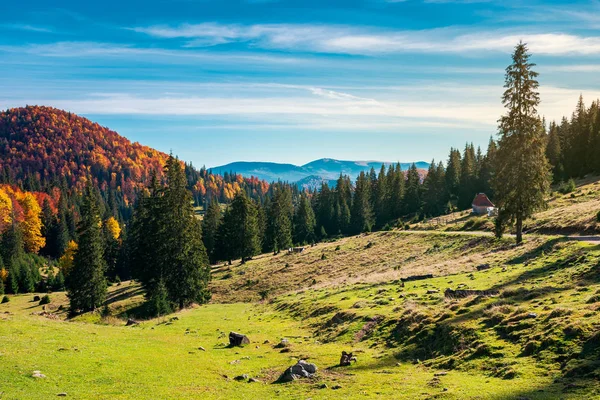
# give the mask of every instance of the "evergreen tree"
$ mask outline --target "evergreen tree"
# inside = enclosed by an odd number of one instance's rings
[[[402,215],[405,210],[404,198],[405,194],[405,184],[406,178],[403,172],[399,163],[397,163],[392,173],[391,186],[389,186],[389,207],[388,207],[390,214],[393,219],[397,219]]]
[[[269,251],[272,251],[276,254],[282,250],[292,247],[292,216],[291,207],[292,209],[291,194],[289,189],[279,184],[273,186],[273,195],[267,215],[267,228],[270,245]]]
[[[215,198],[210,203],[204,216],[202,223],[203,240],[209,260],[214,264],[217,260],[217,236],[220,224],[222,223],[221,208]]]
[[[564,169],[562,165],[560,137],[559,136],[558,127],[555,122],[552,122],[549,129],[548,138],[546,149],[546,156],[550,164],[552,165],[553,181],[557,183],[563,180],[564,174]]]
[[[85,191],[81,208],[81,218],[78,229],[78,249],[74,256],[73,267],[69,274],[67,282],[67,293],[70,303],[71,312],[82,311],[93,311],[105,301],[107,285],[104,274],[106,268],[103,257],[103,246],[100,228],[101,222],[96,197],[92,188],[88,186]]]
[[[341,174],[337,181],[335,192],[334,214],[336,225],[334,228],[334,232],[341,234],[345,234],[349,233],[350,227],[350,222],[351,214],[350,216],[351,196],[351,184],[349,178]]]
[[[166,272],[164,282],[167,289],[169,299],[181,308],[192,303],[202,304],[209,300],[208,282],[210,278],[210,268],[204,245],[201,236],[201,224],[195,217],[191,192],[186,188],[186,177],[180,161],[171,155],[166,162],[165,173],[167,184],[163,191],[160,222],[164,227],[165,232],[162,259],[165,264],[164,268]]]
[[[371,182],[365,173],[361,171],[357,179],[352,203],[351,218],[351,228],[353,233],[357,234],[363,232],[370,232],[374,222],[373,219],[373,213],[371,207],[371,196],[370,192],[371,188]]]
[[[240,258],[243,263],[258,253],[260,249],[260,244],[258,240],[258,225],[256,208],[243,191],[239,191],[235,196],[230,206],[230,212],[225,222],[229,225],[227,229],[227,237],[231,244],[231,258]]]
[[[419,213],[421,210],[421,188],[420,177],[416,165],[413,163],[409,169],[407,175],[406,189],[405,196],[405,205],[407,214]]]
[[[439,215],[443,212],[443,208],[440,206],[444,203],[440,203],[441,197],[441,190],[446,184],[440,179],[438,165],[437,166],[434,159],[429,166],[427,174],[423,182],[423,205],[424,203],[423,211],[428,216],[435,216]]]
[[[501,211],[508,219],[516,221],[516,241],[521,244],[522,236],[523,220],[545,206],[545,195],[549,188],[549,166],[545,153],[545,139],[540,119],[537,114],[537,108],[539,101],[537,74],[531,69],[536,65],[532,63],[526,45],[521,42],[516,47],[512,57],[513,63],[506,69],[505,90],[502,101],[507,110],[506,114],[502,116],[499,122],[500,139],[495,157],[495,170],[494,181],[495,195]]]
[[[316,197],[316,203],[315,207],[316,211],[317,225],[320,238],[322,239],[331,233],[335,233],[334,228],[335,224],[333,222],[334,211],[333,202],[333,194],[326,182],[323,182],[320,191]]]
[[[387,210],[388,210],[387,206],[388,202],[387,198],[388,196],[388,190],[386,174],[385,165],[382,164],[377,180],[377,185],[375,189],[375,198],[373,207],[375,216],[376,225],[379,227],[383,227],[390,218]]]
[[[455,206],[457,205],[460,189],[461,167],[461,158],[460,151],[457,149],[451,148],[447,164],[445,178],[446,176],[446,190],[449,196],[450,202]]]
[[[296,243],[301,244],[313,243],[315,240],[315,234],[316,218],[313,209],[305,192],[304,191],[301,195],[299,204],[294,217],[294,239]]]
[[[466,209],[471,207],[472,200],[475,196],[477,188],[477,171],[476,156],[473,144],[466,144],[461,162],[460,175],[460,184],[458,203],[457,205],[459,209]]]
[[[494,159],[496,151],[496,143],[491,137],[486,154],[483,158],[479,174],[479,183],[480,191],[486,194],[490,198],[494,199],[494,194],[491,183],[492,182],[494,163]]]

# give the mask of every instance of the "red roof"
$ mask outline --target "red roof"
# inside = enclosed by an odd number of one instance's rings
[[[473,208],[474,207],[495,207],[495,206],[484,193],[480,193],[475,196],[475,197],[472,203]]]

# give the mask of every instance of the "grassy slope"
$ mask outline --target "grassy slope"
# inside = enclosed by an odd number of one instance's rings
[[[51,317],[40,315],[41,307],[31,301],[32,295],[11,296],[11,302],[0,305],[0,389],[5,399],[44,399],[65,391],[73,398],[327,398],[352,397],[480,399],[531,398],[592,398],[600,395],[598,380],[600,284],[597,268],[600,261],[600,247],[552,238],[530,237],[526,244],[518,247],[488,237],[384,232],[318,245],[301,254],[263,255],[243,265],[216,268],[213,284],[215,295],[213,304],[178,312],[178,320],[160,319],[146,321],[137,327],[125,327],[123,319],[86,315],[67,322],[56,307],[67,302],[63,294],[52,294]],[[284,369],[299,358],[309,359],[321,367],[318,380],[285,384],[271,384]],[[137,285],[126,283],[110,288],[111,311],[121,317],[143,299]],[[444,299],[444,289],[460,287],[475,289],[497,289],[501,295],[489,298]],[[224,348],[230,329],[249,334],[253,344],[240,350]],[[354,350],[359,362],[348,368],[335,368],[342,350]],[[435,278],[399,285],[400,277],[432,272]],[[290,353],[282,353],[272,347],[284,336],[292,342]],[[259,379],[261,383],[242,383],[231,380],[243,372]],[[268,302],[256,302],[263,290],[271,292]],[[48,376],[41,380],[30,377],[35,369]],[[475,266],[490,263],[490,270],[477,271]],[[433,376],[444,370],[448,375]]]

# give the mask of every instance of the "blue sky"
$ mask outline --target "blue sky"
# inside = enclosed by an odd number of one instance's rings
[[[504,69],[510,61],[510,51],[521,38],[528,43],[540,73],[541,113],[550,121],[571,113],[581,92],[587,103],[600,97],[600,1],[387,0],[241,0],[51,1],[4,2],[0,16],[0,105],[2,109],[30,104],[49,105],[81,114],[141,143],[175,154],[198,165],[214,166],[238,160],[276,161],[300,164],[322,157],[361,160],[407,161],[445,159],[450,146],[462,147],[467,140],[485,146],[503,110],[500,102]]]

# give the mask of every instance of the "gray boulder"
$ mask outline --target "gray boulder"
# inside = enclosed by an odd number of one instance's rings
[[[315,364],[309,363],[301,359],[298,363],[292,366],[285,370],[278,380],[280,382],[290,382],[298,379],[305,378],[311,378],[315,375],[317,371],[317,367]]]

